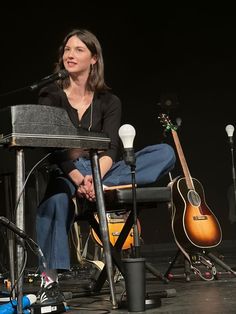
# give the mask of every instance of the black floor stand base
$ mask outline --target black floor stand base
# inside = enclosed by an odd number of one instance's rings
[[[145,309],[151,309],[159,307],[162,305],[161,300],[162,298],[166,298],[175,297],[176,295],[176,290],[174,289],[168,289],[164,290],[158,290],[151,292],[147,292],[145,296]],[[149,272],[159,280],[164,281],[162,282],[167,283],[170,281],[151,263],[146,261],[145,264],[145,270]],[[97,278],[101,272],[101,271],[97,270],[97,275],[93,280],[89,288],[90,292],[90,294],[94,294],[98,295],[103,292],[101,291],[96,291],[95,286],[96,286]],[[127,309],[128,307],[126,296],[126,294],[124,294],[121,299],[118,303],[118,308],[123,309]],[[120,272],[121,278],[125,279],[124,278],[124,274]],[[116,282],[119,283],[119,280]]]
[[[182,252],[180,249],[179,249],[170,264],[167,270],[164,275],[165,279],[171,280],[177,278],[184,278],[187,282],[191,281],[192,277],[198,277],[202,279],[207,280],[219,279],[220,276],[225,275],[231,275],[236,276],[236,271],[235,271],[221,259],[208,250],[204,251],[188,252],[189,257],[190,255],[191,263],[188,259]],[[179,274],[179,272],[175,274],[171,272],[173,268],[177,268],[180,267],[184,268],[184,272]],[[180,257],[182,257],[183,261],[177,265],[177,262]],[[217,270],[216,266],[222,267],[220,268],[224,270],[224,272]]]
[[[146,293],[145,300],[145,309],[151,309],[161,307],[162,303],[162,298],[171,298],[176,296],[176,291],[173,287],[172,289],[160,290]],[[127,308],[127,301],[125,296],[120,303],[119,301],[119,308]]]

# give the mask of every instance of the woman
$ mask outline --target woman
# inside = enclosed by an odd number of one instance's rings
[[[104,80],[104,68],[102,50],[99,41],[89,30],[77,29],[69,33],[65,38],[59,50],[59,60],[54,71],[65,69],[69,72],[69,77],[63,81],[51,84],[41,90],[39,96],[39,103],[43,105],[51,105],[65,108],[73,124],[77,127],[81,127],[90,131],[105,132],[111,140],[111,148],[99,155],[99,160],[102,182],[107,186],[126,184],[131,183],[130,167],[126,165],[124,161],[117,161],[120,143],[118,132],[121,121],[121,103],[119,98],[111,92]],[[69,160],[57,163],[61,172],[57,175],[52,177],[47,189],[46,194],[37,211],[36,223],[37,241],[45,256],[48,268],[42,272],[42,286],[38,296],[39,302],[46,303],[58,302],[64,299],[58,288],[57,269],[66,270],[70,268],[70,255],[67,236],[74,218],[74,209],[72,197],[76,195],[95,202],[95,195],[90,161],[87,154],[73,161]],[[138,185],[153,183],[168,172],[174,167],[175,157],[173,149],[168,144],[160,144],[147,147],[136,153],[136,181]],[[60,153],[55,153],[55,160],[57,161]]]

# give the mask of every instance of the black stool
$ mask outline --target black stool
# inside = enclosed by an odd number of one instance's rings
[[[121,256],[122,247],[133,226],[133,218],[132,211],[133,205],[132,190],[132,186],[117,186],[105,191],[104,193],[106,209],[107,213],[118,213],[125,210],[125,211],[129,212],[128,216],[120,233],[114,245],[111,242],[111,250],[112,260],[123,276],[124,272]],[[138,216],[142,209],[153,208],[159,203],[169,203],[171,200],[171,191],[170,187],[138,187],[136,190],[137,214]],[[86,220],[96,233],[99,239],[101,239],[100,234],[99,223],[94,214],[96,213],[96,203],[87,202],[83,200],[77,200],[78,206],[81,212],[76,220]],[[104,267],[91,288],[93,293],[99,292],[107,279],[106,268]],[[160,277],[164,281],[168,281],[167,278],[157,271],[151,264],[147,263],[146,268],[156,276]]]

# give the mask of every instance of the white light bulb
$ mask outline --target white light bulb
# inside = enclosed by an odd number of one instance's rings
[[[225,129],[227,133],[228,137],[232,137],[234,132],[234,126],[229,124],[230,125],[227,125]]]
[[[127,148],[131,148],[133,147],[133,143],[136,133],[135,129],[132,125],[128,124],[123,124],[119,129],[118,133],[122,141],[123,145],[125,149]]]

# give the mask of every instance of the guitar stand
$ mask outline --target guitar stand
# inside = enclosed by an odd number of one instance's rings
[[[189,260],[183,253],[179,248],[176,254],[170,264],[164,276],[166,278],[169,280],[179,278],[185,278],[186,282],[191,282],[191,275],[194,274],[194,277],[198,277],[204,280],[208,281],[213,279],[218,280],[220,275],[226,274],[236,276],[236,272],[228,265],[225,263],[218,257],[209,251],[195,252],[191,252],[187,254],[190,256],[191,262]],[[184,259],[183,264],[179,264],[179,267],[184,267],[184,273],[173,274],[171,271],[176,265],[177,260],[181,255]],[[219,266],[227,272],[221,272],[217,271],[215,264]],[[205,266],[206,270],[202,272],[199,270],[200,266]]]

